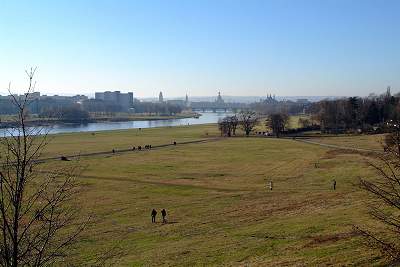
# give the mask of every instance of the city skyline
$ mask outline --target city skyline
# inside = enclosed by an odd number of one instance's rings
[[[6,1],[0,11],[1,60],[0,67],[0,94],[6,95],[9,81],[16,93],[21,93],[26,86],[24,70],[32,66],[38,68],[36,75],[37,89],[45,94],[89,94],[93,91],[113,90],[133,91],[138,98],[156,96],[161,89],[169,97],[179,97],[189,93],[194,96],[211,96],[221,89],[225,95],[240,96],[259,96],[268,92],[283,96],[303,95],[308,96],[365,96],[371,93],[383,93],[388,85],[397,93],[400,87],[400,55],[397,46],[400,40],[400,19],[397,14],[400,9],[400,1],[385,1],[385,6],[373,1],[246,1],[216,1],[199,1],[187,3],[180,1],[157,1],[151,4],[138,1],[99,1],[95,4],[81,1],[40,1],[34,5],[27,1]]]

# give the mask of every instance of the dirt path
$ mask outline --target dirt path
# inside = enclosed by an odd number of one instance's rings
[[[127,149],[123,149],[111,151],[103,151],[87,153],[71,155],[61,155],[54,157],[43,158],[41,159],[35,160],[36,163],[43,163],[49,161],[56,160],[60,160],[62,156],[68,159],[80,158],[85,157],[99,156],[104,155],[117,154],[130,152],[134,152],[138,153],[147,151],[156,150],[169,147],[173,147],[191,144],[205,143],[210,142],[218,141],[222,139],[223,138],[217,137],[213,138],[211,138],[188,141],[178,142],[177,141],[176,145],[173,143],[158,145],[154,145],[151,149],[145,149],[143,145],[141,150],[136,149],[132,151],[132,148]]]

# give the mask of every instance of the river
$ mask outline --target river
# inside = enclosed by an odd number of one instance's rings
[[[202,115],[198,118],[185,118],[179,119],[157,120],[132,121],[114,122],[102,122],[79,124],[68,124],[62,123],[49,126],[41,126],[43,132],[47,132],[50,134],[64,133],[81,132],[89,132],[93,131],[96,132],[100,131],[117,130],[126,129],[143,128],[166,127],[172,126],[193,125],[213,123],[217,123],[219,119],[231,114],[232,113],[218,112],[206,112],[204,113],[199,113]],[[10,129],[0,129],[0,136],[10,136]]]

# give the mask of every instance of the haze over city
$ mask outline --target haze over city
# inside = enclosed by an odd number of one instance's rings
[[[263,96],[270,93],[282,96],[365,96],[372,92],[383,93],[388,85],[397,93],[400,87],[400,55],[398,47],[400,36],[400,1],[385,1],[378,5],[377,1],[171,1],[74,1],[42,1],[38,4],[31,1],[2,1],[0,8],[0,94],[5,96],[10,81],[14,92],[21,93],[25,90],[25,69],[37,65],[37,88],[42,94],[91,95],[96,91],[115,90],[134,92],[135,97],[156,97],[159,91],[163,91],[166,97],[183,97],[187,93],[191,96],[215,96],[218,91],[230,96]]]

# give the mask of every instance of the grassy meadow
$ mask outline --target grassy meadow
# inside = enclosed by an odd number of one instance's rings
[[[384,262],[377,252],[366,249],[362,244],[362,239],[351,230],[353,225],[374,224],[367,215],[364,201],[366,197],[355,184],[359,177],[373,177],[374,173],[366,164],[366,156],[351,152],[322,147],[287,139],[237,137],[214,139],[204,143],[180,145],[179,142],[209,138],[218,136],[217,126],[213,125],[194,126],[101,132],[94,135],[90,133],[58,134],[52,137],[52,142],[46,149],[45,155],[71,154],[127,148],[133,145],[164,144],[177,141],[178,145],[148,151],[119,153],[92,157],[82,157],[79,162],[86,167],[80,178],[84,190],[79,200],[82,214],[93,214],[96,223],[91,225],[78,245],[84,257],[90,260],[97,253],[118,246],[122,252],[117,265],[124,266],[206,266],[273,266],[380,265]],[[73,165],[74,161],[67,162],[55,161],[40,165],[43,170],[55,165]],[[160,212],[163,207],[168,211],[168,224],[161,224]],[[157,223],[151,224],[150,213],[153,207],[158,210]],[[346,145],[353,140],[356,146],[360,137],[347,137]],[[331,190],[332,178],[337,180],[337,191]],[[271,191],[266,186],[271,179],[275,188]]]

